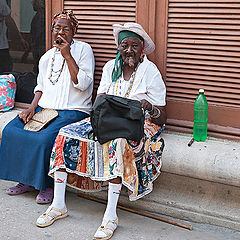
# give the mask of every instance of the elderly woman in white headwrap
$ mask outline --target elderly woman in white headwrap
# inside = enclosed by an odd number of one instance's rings
[[[140,25],[136,23],[127,23],[122,26],[118,24],[113,25],[113,29],[114,35],[118,49],[118,53],[116,59],[107,62],[103,69],[102,77],[98,91],[98,95],[103,94],[110,94],[141,101],[143,109],[148,113],[144,127],[145,135],[138,146],[133,147],[129,145],[126,139],[120,138],[110,141],[101,145],[95,142],[91,137],[90,133],[92,129],[89,119],[83,120],[77,123],[69,125],[61,129],[56,139],[51,158],[50,170],[49,174],[55,178],[55,186],[54,199],[52,204],[44,214],[39,217],[36,223],[38,227],[45,227],[50,225],[57,219],[62,218],[67,216],[67,210],[65,204],[65,188],[66,182],[75,188],[87,190],[101,189],[101,181],[110,181],[108,191],[108,202],[102,223],[95,234],[93,239],[110,239],[118,224],[118,220],[116,212],[116,208],[122,184],[128,188],[129,196],[130,200],[137,200],[152,191],[152,184],[159,174],[161,166],[161,157],[164,146],[164,140],[160,137],[152,138],[166,121],[165,99],[166,89],[160,73],[156,66],[152,62],[147,59],[146,55],[154,51],[155,46],[151,39]]]

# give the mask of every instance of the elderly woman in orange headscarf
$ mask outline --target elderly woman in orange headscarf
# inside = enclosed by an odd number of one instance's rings
[[[89,119],[85,119],[77,123],[72,124],[62,128],[57,136],[51,157],[50,171],[49,174],[54,177],[54,199],[52,205],[48,208],[46,212],[37,219],[36,225],[40,227],[46,227],[52,224],[56,220],[67,216],[67,209],[65,203],[65,190],[66,182],[75,188],[86,190],[101,190],[101,181],[109,181],[108,196],[108,202],[102,223],[94,235],[94,239],[100,239],[105,240],[111,238],[118,224],[118,218],[116,212],[116,208],[122,184],[127,187],[130,200],[136,200],[151,192],[153,188],[153,182],[160,173],[161,163],[161,157],[164,146],[164,141],[157,133],[166,120],[165,97],[166,93],[166,89],[160,73],[156,66],[152,62],[147,59],[146,55],[154,51],[155,46],[152,40],[140,25],[136,23],[127,23],[122,26],[118,24],[113,25],[113,31],[116,43],[119,51],[116,58],[106,63],[103,69],[102,77],[98,91],[98,95],[103,94],[109,94],[140,101],[146,113],[144,132],[144,136],[138,145],[130,144],[125,138],[120,138],[114,139],[101,145],[93,138],[91,132],[92,128]]]
[[[67,11],[55,15],[52,22],[52,31],[54,43],[53,47],[42,56],[39,63],[39,72],[37,80],[37,85],[34,90],[35,94],[34,98],[31,104],[4,128],[0,150],[0,179],[20,182],[15,186],[6,190],[9,195],[16,195],[36,189],[40,191],[36,198],[37,203],[47,203],[51,202],[53,197],[52,180],[48,175],[50,154],[56,137],[60,128],[71,123],[79,121],[88,116],[92,106],[91,101],[93,85],[94,63],[94,57],[91,47],[86,43],[74,40],[72,36],[77,32],[78,22],[72,11]],[[34,114],[44,108],[48,108],[58,110],[58,117],[52,121],[49,125],[38,132],[27,131],[23,129],[25,124],[31,120]]]

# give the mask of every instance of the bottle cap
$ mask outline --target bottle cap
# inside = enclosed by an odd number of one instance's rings
[[[204,93],[204,89],[199,89],[199,93]]]

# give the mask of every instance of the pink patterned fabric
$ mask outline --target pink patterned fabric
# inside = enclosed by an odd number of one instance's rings
[[[13,108],[14,106],[15,99],[16,87],[15,77],[11,74],[7,75],[0,75],[0,111],[7,111]]]

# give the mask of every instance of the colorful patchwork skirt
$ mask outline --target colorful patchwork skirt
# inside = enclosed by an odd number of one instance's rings
[[[160,127],[154,124],[149,120],[145,120],[145,135],[138,146],[132,142],[128,142],[126,139],[120,138],[113,140],[101,145],[93,139],[92,129],[89,117],[79,122],[61,128],[57,137],[51,154],[49,175],[53,177],[55,171],[63,167],[69,173],[67,182],[69,186],[85,191],[101,190],[104,181],[113,179],[117,177],[121,177],[123,185],[127,187],[130,200],[136,200],[151,192],[153,188],[153,181],[157,178],[160,173],[160,169],[162,164],[161,159],[164,146],[164,142],[161,137],[155,135],[159,130]]]

